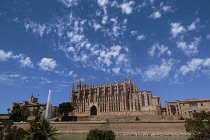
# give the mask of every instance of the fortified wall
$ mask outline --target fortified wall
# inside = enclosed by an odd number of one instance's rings
[[[124,135],[128,134],[129,135],[134,135],[132,134],[139,135],[180,135],[187,134],[184,127],[184,121],[182,120],[178,120],[176,121],[129,121],[125,122],[119,121],[90,121],[70,122],[52,122],[51,125],[57,129],[59,131],[65,133],[86,133],[90,131],[92,129],[113,130],[116,134]],[[27,129],[29,128],[29,123],[15,123],[15,125],[22,128]]]

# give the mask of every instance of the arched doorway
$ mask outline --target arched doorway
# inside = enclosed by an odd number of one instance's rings
[[[97,110],[96,106],[93,105],[90,110],[90,115],[97,115]]]

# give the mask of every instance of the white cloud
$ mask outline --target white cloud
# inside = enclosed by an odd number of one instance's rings
[[[197,29],[196,24],[197,23],[199,22],[199,19],[196,19],[192,24],[188,26],[188,30],[191,31]]]
[[[141,40],[145,39],[145,36],[143,35],[139,35],[138,37],[137,35],[137,40]]]
[[[208,58],[204,60],[203,66],[205,66],[210,67],[210,58]]]
[[[108,4],[109,1],[107,0],[98,0],[98,4],[101,6],[106,6],[104,5]]]
[[[34,68],[34,66],[30,58],[31,57],[27,57],[25,58],[21,58],[19,62],[21,63],[21,67],[27,67]]]
[[[80,0],[57,0],[61,2],[65,5],[65,6],[69,8],[69,7],[78,5],[78,4]]]
[[[170,6],[164,6],[162,7],[163,11],[168,12],[172,11],[172,7]]]
[[[28,82],[28,78],[29,77],[18,74],[0,74],[0,83],[3,85],[17,85],[21,83],[27,83]]]
[[[108,16],[106,16],[108,15],[104,16],[102,20],[102,24],[106,24],[108,20]]]
[[[54,70],[54,68],[58,66],[56,63],[56,61],[51,58],[44,58],[41,60],[42,61],[38,63],[38,64],[42,70],[46,71],[50,71]]]
[[[181,49],[187,56],[193,55],[198,53],[198,46],[201,39],[202,38],[193,38],[196,40],[190,43],[192,44],[187,44],[186,42],[182,41],[178,41],[177,43],[177,47]]]
[[[35,23],[32,21],[26,21],[25,23],[25,27],[27,31],[30,30],[36,35],[39,35],[41,38],[45,32],[48,33],[49,31],[48,32],[49,28],[47,28],[47,26],[45,24],[41,25],[42,24]]]
[[[95,30],[96,31],[101,28],[101,25],[96,23],[95,24],[94,22],[93,27]]]
[[[13,57],[13,56],[12,52],[5,52],[2,50],[0,50],[0,61],[7,61],[9,59]]]
[[[153,13],[148,17],[151,18],[156,19],[161,17],[161,13],[158,11]]]
[[[115,74],[119,74],[120,68],[112,68],[112,70]]]
[[[201,71],[205,74],[209,75],[210,67],[210,58],[203,59],[197,58],[193,58],[191,61],[187,62],[187,65],[184,65],[180,67],[179,72],[183,75],[185,75],[190,72],[194,72],[197,71],[197,72]]]
[[[209,33],[206,37],[207,40],[210,40],[210,35]]]
[[[53,83],[51,81],[44,77],[41,77],[41,81],[42,82],[38,83],[43,85],[44,84],[48,84]]]
[[[20,64],[21,67],[28,67],[32,68],[34,67],[32,62],[30,58],[31,57],[27,57],[23,54],[15,55],[11,52],[5,52],[2,50],[0,50],[0,61],[7,61],[8,59],[12,59],[17,60]]]
[[[134,1],[128,1],[130,2],[121,4],[122,12],[123,13],[127,14],[131,14],[133,9],[132,5],[136,4],[135,3]]]
[[[188,62],[187,65],[184,65],[180,67],[180,73],[183,75],[185,75],[191,71],[193,72],[198,69],[200,69],[203,61],[204,60],[197,58],[193,59],[191,60],[193,61]]]
[[[154,57],[156,53],[158,58],[159,57],[165,53],[166,53],[170,56],[171,55],[171,51],[167,49],[169,48],[168,47],[163,45],[158,45],[160,44],[156,43],[148,50],[149,55],[153,57]]]
[[[76,74],[72,71],[70,71],[68,75],[74,77],[74,78],[78,76],[77,74]]]
[[[179,24],[181,23],[173,23],[169,24],[171,25],[171,34],[173,35],[174,39],[178,34],[182,34],[185,30],[185,28],[184,27]]]
[[[136,31],[132,31],[130,32],[132,36],[137,35],[139,33]]]
[[[69,47],[68,50],[70,52],[75,52],[75,48],[73,47]]]
[[[165,61],[167,60],[163,59],[161,64],[160,66],[158,65],[151,65],[146,71],[142,73],[142,76],[143,80],[148,81],[159,81],[167,77],[172,69],[173,64],[172,60]]]

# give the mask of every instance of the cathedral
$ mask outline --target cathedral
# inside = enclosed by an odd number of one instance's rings
[[[79,116],[102,115],[161,115],[161,113],[160,98],[156,96],[153,96],[151,91],[139,91],[137,86],[130,79],[126,79],[121,83],[117,82],[113,84],[111,83],[102,85],[102,84],[94,86],[95,85],[88,86],[87,80],[83,86],[79,77],[76,88],[76,90],[73,83],[70,95],[70,101],[74,103],[76,103],[76,107],[74,111],[74,115]]]

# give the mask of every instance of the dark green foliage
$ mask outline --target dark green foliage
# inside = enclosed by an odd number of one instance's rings
[[[60,104],[59,105],[58,112],[59,110],[59,112],[64,114],[64,121],[67,120],[68,120],[68,113],[73,111],[74,109],[75,111],[75,104],[71,102],[64,102]]]
[[[0,139],[5,140],[20,140],[24,139],[24,138],[27,133],[25,130],[21,128],[17,128],[17,126],[13,126],[13,122],[11,121],[3,121],[0,127]]]
[[[26,121],[27,121],[27,119],[30,114],[29,109],[28,111],[27,107],[23,106],[20,106],[18,105],[14,107],[10,115],[10,120],[14,120],[15,122]]]
[[[205,112],[203,111],[199,113],[195,113],[194,112],[193,117],[194,118],[186,119],[185,125],[186,131],[191,133],[191,137],[187,139],[192,140],[210,140],[210,112]]]
[[[33,109],[32,113],[35,117],[35,121],[39,121],[41,119],[42,113],[40,109],[40,105],[37,105],[36,108]]]
[[[75,104],[71,102],[64,102],[60,104],[59,105],[58,111],[61,113],[68,112],[73,112],[71,111],[75,110]]]
[[[90,130],[90,131],[87,135],[87,140],[115,140],[115,135],[113,131],[111,130],[103,130],[93,129],[95,130]]]
[[[34,121],[31,121],[30,124],[30,128],[28,130],[28,135],[27,139],[30,140],[47,140],[48,138],[52,139],[56,139],[53,137],[58,134],[56,132],[57,130],[50,125],[49,121],[45,120],[47,119],[42,119],[42,120],[38,122]]]

